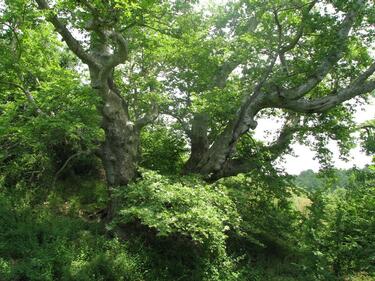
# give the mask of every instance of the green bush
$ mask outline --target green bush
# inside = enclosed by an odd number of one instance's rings
[[[298,237],[298,230],[301,214],[294,209],[291,199],[294,193],[287,179],[280,177],[276,178],[255,173],[248,175],[241,175],[224,180],[223,184],[228,187],[229,194],[236,206],[238,211],[241,215],[242,221],[240,228],[242,235],[238,237],[234,235],[231,240],[233,246],[235,251],[241,251],[245,254],[249,254],[253,256],[257,254],[279,257],[285,257],[289,255],[293,255],[296,251],[296,244]]]
[[[226,255],[226,241],[228,232],[237,230],[240,222],[240,218],[232,201],[228,196],[225,188],[221,185],[209,185],[194,177],[173,178],[160,175],[154,172],[147,171],[139,181],[117,191],[117,196],[123,207],[118,210],[115,225],[123,230],[130,229],[140,223],[142,233],[148,233],[154,241],[154,251],[160,254],[159,259],[165,260],[164,266],[160,264],[160,268],[171,267],[170,274],[176,274],[180,280],[232,280],[236,274],[233,269],[234,262]]]

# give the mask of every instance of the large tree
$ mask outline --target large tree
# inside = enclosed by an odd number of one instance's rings
[[[336,139],[344,145],[348,143],[354,103],[344,103],[351,99],[364,98],[375,89],[375,63],[370,54],[374,44],[373,37],[374,9],[372,1],[361,0],[339,1],[276,0],[278,1],[239,0],[215,7],[208,12],[194,1],[141,1],[121,0],[105,1],[67,0],[51,1],[45,0],[5,2],[5,7],[26,7],[34,13],[31,19],[51,24],[70,50],[88,70],[92,94],[101,100],[98,106],[105,137],[99,154],[105,170],[108,185],[113,187],[127,184],[137,177],[137,165],[140,154],[140,134],[143,128],[163,116],[173,116],[163,119],[166,127],[175,121],[190,140],[190,156],[183,169],[183,173],[198,173],[211,180],[246,172],[272,162],[288,149],[294,138],[303,141],[309,133],[318,139],[317,149],[323,153],[327,137]],[[257,126],[257,117],[272,116],[285,122],[276,140],[268,144],[263,144],[253,139],[252,133]],[[43,114],[43,110],[37,107],[32,96],[22,87],[27,99],[36,106],[39,114]],[[87,80],[86,70],[78,65],[75,70],[82,73],[81,81]],[[2,81],[12,87],[11,82]]]

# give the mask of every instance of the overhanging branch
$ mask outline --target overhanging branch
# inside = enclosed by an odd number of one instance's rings
[[[302,99],[289,101],[283,103],[275,106],[275,107],[284,108],[292,110],[296,112],[309,113],[321,113],[326,111],[348,100],[357,96],[365,94],[371,92],[375,89],[375,80],[371,80],[360,85],[358,84],[351,85],[335,94],[328,95],[322,98],[318,98],[313,100]]]

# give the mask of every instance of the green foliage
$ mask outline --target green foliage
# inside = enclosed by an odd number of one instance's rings
[[[375,233],[373,212],[375,195],[373,169],[354,172],[346,189],[339,188],[319,190],[310,197],[313,203],[305,217],[296,211],[290,198],[297,191],[290,189],[288,180],[254,174],[237,176],[213,185],[206,184],[196,177],[168,177],[144,170],[142,179],[117,191],[119,209],[116,218],[106,229],[111,229],[111,235],[107,235],[103,223],[93,222],[87,219],[103,205],[105,186],[94,182],[60,182],[57,191],[46,196],[41,196],[42,191],[19,185],[9,192],[2,188],[0,194],[0,280],[158,280],[162,281],[177,280],[243,281],[248,280],[273,281],[310,280],[342,280],[351,275],[351,280],[372,280],[375,246],[372,239]]]
[[[235,203],[242,219],[240,229],[242,234],[238,238],[235,234],[232,241],[235,251],[240,251],[246,249],[245,254],[252,256],[257,253],[261,255],[266,252],[268,256],[280,257],[284,257],[296,254],[297,249],[295,246],[297,240],[299,221],[301,217],[299,213],[294,209],[293,203],[290,199],[296,191],[290,188],[290,184],[287,179],[279,178],[252,173],[248,175],[242,175],[225,180],[223,183],[228,187],[230,196]]]
[[[323,185],[323,183],[322,179],[318,177],[318,175],[312,170],[305,170],[307,171],[302,171],[295,179],[295,183],[296,185],[309,191],[311,191],[315,190],[319,188]]]
[[[360,127],[362,130],[361,134],[362,140],[362,145],[366,152],[370,155],[374,155],[375,153],[375,119],[371,120],[370,120],[361,125]]]
[[[165,252],[170,248],[176,248],[183,247],[183,253],[173,252],[172,260],[178,268],[177,261],[185,257],[181,262],[185,268],[181,268],[181,280],[231,280],[233,262],[227,257],[225,244],[228,231],[236,231],[240,222],[240,218],[232,201],[228,196],[225,188],[220,185],[207,185],[198,178],[186,177],[178,179],[165,177],[149,171],[142,173],[142,180],[141,180],[117,191],[117,196],[121,201],[121,206],[127,206],[118,210],[118,214],[114,223],[125,230],[132,225],[139,223],[154,233]]]
[[[0,90],[2,94],[0,98],[0,171],[5,177],[7,185],[11,186],[20,181],[25,181],[29,184],[49,180],[50,176],[59,169],[70,156],[79,152],[88,152],[73,160],[78,163],[77,170],[95,170],[95,157],[92,156],[99,140],[103,138],[102,133],[99,128],[100,119],[96,111],[97,99],[91,95],[89,88],[80,81],[77,74],[70,65],[75,66],[75,61],[67,55],[50,26],[43,24],[31,29],[25,28],[17,39],[17,49],[22,53],[18,55],[10,50],[5,60],[0,62]],[[0,39],[0,44],[5,44],[7,40],[15,40],[11,38]],[[29,101],[26,94],[30,94],[34,100],[34,104]],[[40,49],[41,44],[46,49]]]
[[[222,6],[217,5],[208,11],[201,11],[197,1],[113,0],[74,1],[64,0],[49,1],[52,11],[39,11],[34,0],[4,0],[0,7],[0,280],[110,280],[196,281],[295,280],[363,280],[375,278],[374,167],[360,171],[338,171],[316,175],[308,170],[296,179],[298,187],[307,187],[311,205],[306,212],[299,212],[292,200],[297,195],[307,200],[305,192],[300,192],[289,179],[274,169],[272,160],[290,144],[268,150],[265,143],[257,141],[246,126],[249,116],[261,109],[259,116],[277,118],[292,115],[286,110],[276,109],[267,96],[297,88],[311,78],[319,78],[318,65],[339,59],[321,82],[304,96],[304,102],[335,93],[349,84],[372,63],[374,9],[368,0],[350,32],[347,42],[337,40],[337,31],[342,22],[342,13],[356,8],[354,0],[320,1],[306,16],[303,12],[311,0],[246,0],[230,1]],[[160,115],[151,127],[141,130],[140,165],[156,172],[144,171],[141,177],[127,186],[115,188],[114,199],[100,176],[101,166],[96,156],[100,143],[104,140],[99,111],[101,100],[89,84],[89,72],[60,39],[52,26],[44,21],[55,13],[87,51],[112,31],[120,32],[127,42],[128,53],[122,66],[111,69],[107,85],[124,99],[127,126],[138,126],[136,119],[145,119],[157,103]],[[178,176],[184,164],[193,115],[204,112],[208,117],[208,142],[212,150],[224,148],[232,152],[227,160],[247,160],[257,168],[251,173],[208,184],[198,177]],[[337,140],[343,158],[354,145],[353,136],[355,104],[346,103],[323,113],[300,115],[296,130],[290,138],[314,147],[323,166],[329,167],[331,151],[326,147],[330,139]],[[374,152],[374,126],[371,120],[361,128],[364,148],[369,155]],[[115,218],[109,225],[100,215],[105,213],[109,200],[117,208]],[[119,49],[115,37],[109,35],[102,41],[116,53]],[[272,57],[279,53],[271,72],[264,79]],[[244,102],[256,102],[240,109]],[[287,50],[282,59],[281,50],[289,46]],[[243,99],[256,92],[251,100]],[[343,46],[342,52],[334,53]]]
[[[47,207],[49,203],[38,205],[32,205],[26,197],[15,197],[0,193],[0,241],[0,279],[5,281],[18,280],[42,281],[55,280],[114,280],[126,280],[131,281],[144,280],[143,258],[129,252],[127,245],[115,239],[107,240],[99,224],[86,222],[82,218],[65,216]]]
[[[342,188],[346,189],[351,187],[357,176],[357,171],[354,169],[349,170],[335,169],[331,169],[327,170],[324,170],[316,173],[311,170],[307,170],[302,172],[297,176],[295,178],[294,183],[299,187],[311,192],[318,190],[328,189],[331,190]],[[367,167],[363,168],[363,172],[369,171],[370,168]]]
[[[181,132],[173,130],[173,128],[167,128],[160,126],[154,126],[143,131],[141,135],[141,142],[142,146],[141,157],[141,166],[150,169],[156,170],[164,174],[177,174],[181,169],[185,159],[186,147],[186,143]]]
[[[177,234],[185,236],[198,244],[202,244],[206,243],[213,250],[221,247],[226,238],[225,232],[231,229],[233,230],[238,227],[239,217],[233,204],[227,195],[224,187],[219,185],[208,185],[198,179],[192,178],[183,178],[179,180],[165,177],[150,171],[143,173],[141,180],[120,190],[118,196],[124,200],[123,204],[127,208],[119,210],[119,221],[126,223],[139,219],[141,223],[151,228],[155,228],[160,236],[165,236],[173,234]]]
[[[371,274],[375,274],[374,261],[375,246],[374,241],[371,237],[375,236],[375,224],[373,212],[375,205],[374,170],[354,171],[349,186],[345,189],[337,189],[333,192],[319,190],[314,193],[311,199],[313,203],[310,208],[310,212],[309,216],[304,223],[305,231],[305,237],[301,244],[306,251],[307,257],[307,266],[305,269],[313,273],[317,280],[338,278],[347,275],[362,271]]]

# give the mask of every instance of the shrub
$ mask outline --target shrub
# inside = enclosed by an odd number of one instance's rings
[[[123,229],[129,229],[137,222],[148,229],[142,228],[142,233],[151,233],[151,239],[155,239],[154,250],[162,255],[161,260],[165,260],[165,264],[171,262],[170,266],[174,267],[168,273],[174,272],[183,280],[232,280],[236,274],[233,270],[233,261],[227,256],[225,243],[229,229],[235,231],[238,227],[240,220],[239,216],[233,203],[227,194],[225,187],[221,185],[208,185],[197,178],[191,177],[175,178],[163,176],[151,171],[145,171],[141,180],[117,191],[117,195],[123,207],[118,210],[115,224]]]
[[[294,193],[287,180],[281,177],[274,178],[273,176],[267,176],[254,173],[249,175],[241,175],[224,180],[223,184],[227,186],[229,191],[230,196],[235,203],[238,211],[241,215],[242,221],[240,228],[242,235],[238,237],[234,235],[231,240],[234,251],[241,251],[245,254],[253,256],[257,254],[278,257],[284,257],[296,253],[296,242],[298,239],[298,228],[301,215],[293,206],[291,199]]]

